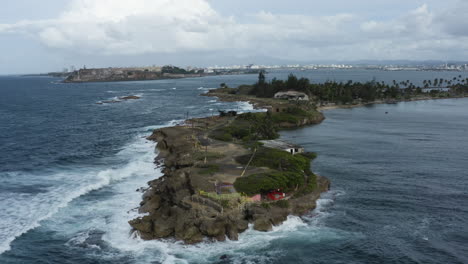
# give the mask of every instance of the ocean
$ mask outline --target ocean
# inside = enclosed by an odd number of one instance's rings
[[[218,110],[253,111],[252,106],[243,102],[226,103],[198,95],[225,83],[231,87],[256,82],[256,75],[233,75],[174,80],[108,83],[63,84],[59,78],[8,76],[0,77],[0,213],[0,263],[468,263],[466,245],[468,241],[468,99],[453,99],[411,102],[325,111],[326,120],[321,124],[300,129],[282,132],[282,137],[319,154],[312,170],[331,179],[332,189],[319,200],[317,209],[302,218],[291,217],[282,225],[267,233],[249,230],[241,235],[239,241],[208,243],[188,246],[176,241],[143,241],[132,235],[127,221],[135,217],[142,193],[138,190],[148,182],[162,175],[153,163],[156,144],[145,139],[153,129],[180,123],[187,117],[199,117],[217,114]],[[450,78],[460,75],[468,78],[468,73],[403,71],[395,72],[360,70],[293,71],[298,76],[308,77],[314,82],[351,80],[358,81],[376,80],[389,82],[410,80],[416,84],[425,79]],[[99,103],[129,95],[138,95],[142,99],[113,103]],[[267,78],[285,79],[290,71],[269,72]]]

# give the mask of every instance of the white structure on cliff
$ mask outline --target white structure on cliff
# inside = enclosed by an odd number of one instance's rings
[[[304,153],[304,148],[301,146],[293,144],[280,140],[262,140],[260,141],[265,147],[282,150],[290,153],[293,155],[301,153]]]
[[[309,99],[308,95],[302,92],[294,91],[288,91],[284,92],[279,92],[274,95],[274,98],[279,99],[291,100],[296,101],[308,101]]]

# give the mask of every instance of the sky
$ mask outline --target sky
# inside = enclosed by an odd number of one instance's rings
[[[129,66],[161,65],[196,66],[246,64],[275,64],[296,63],[307,64],[331,61],[382,60],[446,60],[468,61],[468,0],[269,0],[51,0],[6,0],[2,5],[0,12],[0,74],[36,73],[61,70],[73,66],[79,68]]]

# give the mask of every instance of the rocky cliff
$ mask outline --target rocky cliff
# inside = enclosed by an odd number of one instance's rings
[[[281,202],[252,202],[241,196],[235,197],[229,200],[219,200],[207,194],[215,190],[215,183],[226,179],[231,174],[238,178],[243,168],[234,161],[237,155],[243,155],[248,152],[242,145],[217,141],[206,138],[206,133],[212,128],[227,125],[233,121],[228,118],[206,118],[191,120],[189,125],[165,128],[157,130],[147,139],[156,141],[159,152],[157,159],[164,162],[164,176],[156,180],[149,182],[149,187],[143,196],[143,200],[140,205],[139,212],[145,215],[129,222],[143,239],[175,238],[190,243],[200,242],[205,238],[221,241],[226,239],[237,240],[239,234],[248,228],[249,223],[253,223],[253,228],[260,231],[270,231],[273,225],[278,225],[287,219],[288,215],[302,215],[314,209],[321,193],[327,191],[331,183],[324,177],[317,176],[314,191],[301,196],[292,196]],[[208,160],[208,162],[218,164],[222,169],[216,173],[206,173],[206,169],[203,164],[207,163],[207,153],[215,153],[216,150],[218,155]],[[320,122],[324,117],[313,120],[304,120],[295,126]],[[266,168],[254,168],[247,170],[247,174],[262,171]],[[200,158],[200,148],[205,151],[205,158]],[[204,146],[200,147],[201,142]]]

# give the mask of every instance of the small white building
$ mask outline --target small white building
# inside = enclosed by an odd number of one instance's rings
[[[301,146],[293,144],[280,140],[263,140],[259,141],[266,147],[271,148],[282,150],[290,153],[293,155],[301,153],[304,153],[304,148]]]
[[[287,91],[283,92],[277,92],[274,96],[274,98],[278,99],[282,99],[296,101],[309,101],[309,99],[308,95],[302,92],[294,91]]]

